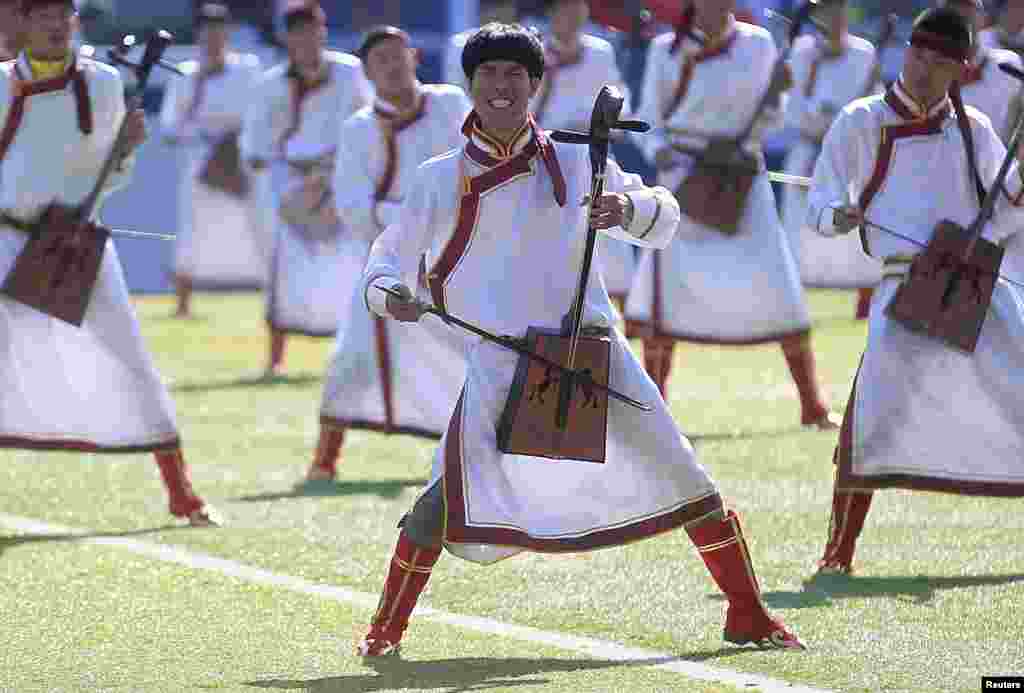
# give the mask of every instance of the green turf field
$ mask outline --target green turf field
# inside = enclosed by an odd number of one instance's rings
[[[670,388],[672,409],[731,504],[741,512],[768,604],[793,625],[813,649],[804,654],[726,648],[721,640],[722,601],[683,531],[619,549],[568,557],[522,556],[486,569],[443,555],[422,601],[435,609],[672,656],[590,657],[575,648],[464,628],[446,616],[415,619],[404,642],[406,663],[376,672],[351,655],[369,617],[396,534],[395,525],[428,475],[431,444],[364,433],[350,434],[338,482],[315,495],[297,488],[316,440],[320,379],[331,343],[296,339],[289,344],[287,376],[274,384],[258,381],[266,350],[261,301],[253,295],[199,296],[192,321],[171,320],[169,298],[143,299],[138,305],[145,334],[175,399],[196,487],[230,519],[228,528],[199,530],[171,527],[157,470],[147,455],[99,456],[0,451],[0,514],[85,530],[101,541],[0,527],[0,691],[494,691],[587,692],[681,691],[733,693],[736,686],[698,681],[670,668],[674,659],[835,691],[979,691],[982,674],[1024,674],[1024,516],[1013,501],[890,492],[878,493],[860,545],[857,577],[807,582],[826,535],[835,434],[800,431],[796,396],[778,346],[743,349],[688,348],[679,352]],[[815,292],[812,297],[820,375],[836,408],[842,410],[864,337],[865,325],[852,322],[853,295]],[[351,602],[163,560],[129,548],[163,544],[363,595]]]

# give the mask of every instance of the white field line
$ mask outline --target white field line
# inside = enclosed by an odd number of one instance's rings
[[[634,661],[651,660],[653,668],[681,674],[692,679],[735,686],[745,690],[769,693],[830,693],[824,690],[790,683],[784,681],[683,660],[670,653],[630,647],[613,642],[547,631],[503,622],[492,619],[451,613],[421,605],[416,608],[417,617],[463,629],[556,648],[610,661]],[[191,569],[206,570],[257,584],[280,588],[303,594],[353,605],[370,610],[377,608],[378,596],[335,586],[313,583],[298,577],[269,571],[229,560],[168,545],[117,537],[88,537],[89,531],[46,523],[27,518],[0,513],[0,526],[22,533],[82,535],[78,542],[118,548],[159,561],[181,565]],[[801,656],[796,652],[779,652],[777,656]]]

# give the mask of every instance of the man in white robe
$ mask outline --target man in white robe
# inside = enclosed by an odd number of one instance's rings
[[[766,29],[737,21],[732,13],[735,0],[694,0],[684,25],[676,33],[659,36],[650,44],[639,116],[655,127],[641,142],[646,157],[657,166],[659,183],[675,191],[686,178],[695,160],[693,153],[704,148],[712,137],[736,136],[750,123],[763,96],[768,101],[744,147],[762,169],[753,182],[736,234],[730,236],[683,215],[679,232],[665,250],[643,252],[625,309],[627,335],[643,338],[645,366],[664,396],[676,341],[739,345],[779,342],[801,399],[801,424],[825,429],[838,427],[838,417],[829,411],[820,389],[810,338],[811,322],[796,261],[780,222],[760,149],[761,132],[781,122],[781,93],[790,85],[784,65],[776,67],[778,51]]]
[[[825,572],[852,573],[855,546],[876,489],[898,488],[993,496],[1024,497],[1024,390],[1019,383],[1024,368],[1024,315],[1018,293],[1004,281],[998,280],[976,349],[971,355],[909,330],[885,312],[915,255],[928,243],[937,224],[945,219],[969,228],[980,210],[980,185],[990,190],[1006,151],[988,118],[968,105],[962,110],[946,93],[967,68],[972,45],[970,28],[960,15],[947,9],[932,9],[917,18],[898,83],[885,94],[856,101],[843,110],[826,137],[810,191],[808,222],[827,237],[859,229],[871,254],[884,260],[885,271],[871,307],[868,341],[846,410],[835,458],[837,467],[829,539],[818,568]],[[1019,208],[1024,196],[1019,164],[1015,163],[999,196],[993,220],[984,227],[982,237],[999,244],[1024,225],[1024,211]],[[973,180],[964,134],[969,126],[980,181]],[[879,226],[913,240],[899,238]]]
[[[612,45],[603,39],[582,32],[589,18],[589,8],[586,0],[551,0],[549,4],[550,33],[545,42],[545,74],[537,95],[532,101],[531,109],[538,124],[547,130],[564,129],[587,131],[595,98],[606,83],[618,87],[627,100],[622,118],[628,118],[629,91],[622,79]],[[598,242],[597,267],[608,292],[621,310],[632,281],[636,261],[633,246],[603,235]]]
[[[195,525],[219,524],[218,514],[193,491],[182,452],[171,399],[142,340],[113,241],[107,240],[98,277],[80,328],[0,294],[0,448],[94,452],[153,452],[168,493],[170,513]],[[132,152],[147,136],[143,111],[126,112],[122,80],[117,70],[72,52],[72,35],[78,20],[71,0],[21,0],[25,48],[15,61],[0,64],[0,246],[0,283],[4,282],[27,243],[33,224],[50,202],[79,206],[90,193],[125,118],[127,152]],[[122,156],[108,182],[108,193],[129,183],[135,155]]]
[[[236,143],[252,93],[260,75],[259,60],[255,55],[229,52],[230,18],[226,7],[210,3],[202,6],[197,13],[201,59],[185,61],[179,67],[187,76],[170,80],[162,105],[161,124],[167,142],[183,146],[185,158],[179,190],[179,228],[175,246],[174,273],[178,303],[176,316],[189,316],[191,295],[194,288],[256,288],[265,282],[268,265],[268,239],[264,229],[263,211],[258,203],[255,177],[242,172],[233,178],[239,185],[234,191],[226,189],[203,173],[220,147]]]
[[[271,336],[267,376],[279,374],[282,368],[287,333],[327,338],[335,335],[351,274],[361,271],[360,243],[354,241],[331,203],[331,184],[342,121],[373,100],[372,89],[356,56],[325,50],[326,18],[318,3],[300,0],[286,4],[283,17],[284,37],[290,60],[268,71],[253,94],[242,136],[242,153],[256,171],[270,166],[271,192],[264,211],[274,228],[267,294],[267,320]]]
[[[875,51],[871,43],[848,32],[847,0],[827,0],[818,7],[817,20],[825,32],[821,36],[805,35],[798,38],[793,48],[790,61],[794,79],[786,111],[786,125],[800,135],[786,157],[784,168],[787,173],[800,176],[810,176],[821,147],[821,143],[833,119],[847,103],[875,92],[879,77]],[[860,295],[855,317],[866,320],[872,289],[881,278],[881,265],[865,254],[856,237],[846,237],[845,248],[824,239],[806,225],[807,190],[796,186],[788,186],[783,190],[782,217],[806,287],[858,289]]]
[[[418,598],[443,547],[467,560],[488,563],[522,552],[574,552],[616,546],[684,525],[729,602],[724,635],[728,641],[782,648],[802,648],[800,640],[764,608],[735,512],[725,510],[716,488],[622,336],[612,328],[614,312],[601,282],[589,282],[583,301],[583,326],[611,336],[609,384],[653,407],[646,413],[609,399],[604,437],[605,463],[501,453],[496,428],[516,371],[517,353],[470,337],[467,376],[459,402],[436,454],[431,482],[404,520],[377,612],[357,652],[368,658],[395,654]],[[409,189],[398,218],[374,243],[365,276],[365,300],[376,314],[404,321],[420,320],[423,311],[412,291],[424,253],[432,301],[440,308],[496,334],[522,338],[529,327],[558,328],[574,298],[588,221],[587,208],[579,204],[590,188],[591,168],[586,147],[553,143],[529,116],[529,99],[536,94],[544,69],[543,46],[532,32],[516,25],[489,24],[468,40],[462,57],[474,107],[465,125],[466,145],[423,164]],[[635,244],[661,247],[671,238],[679,218],[678,206],[666,189],[648,187],[609,160],[604,195],[588,216],[594,228]],[[381,286],[407,298],[386,297]]]
[[[466,375],[460,341],[438,318],[430,316],[418,326],[370,316],[362,297],[361,272],[353,273],[347,296],[338,298],[347,302],[335,349],[327,369],[320,412],[320,434],[315,456],[305,478],[312,481],[334,478],[346,430],[354,428],[439,439],[443,434]],[[366,33],[358,53],[377,94],[374,106],[363,108],[344,123],[334,175],[335,199],[339,216],[346,220],[347,230],[364,244],[363,258],[378,235],[394,220],[421,162],[460,146],[464,140],[458,128],[472,108],[462,89],[448,85],[422,85],[417,79],[418,54],[406,32],[394,27],[378,27]]]

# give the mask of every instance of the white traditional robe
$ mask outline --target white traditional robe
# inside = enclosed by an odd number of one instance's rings
[[[1020,57],[1015,53],[997,48],[979,50],[979,55],[969,69],[968,78],[960,85],[964,103],[973,106],[988,116],[996,132],[1005,140],[1009,138],[1012,125],[1011,120],[1020,110],[1023,90],[1021,81],[999,69],[999,64],[1008,63],[1020,69],[1024,66]]]
[[[868,226],[864,235],[871,255],[886,259],[885,276],[875,293],[870,311],[868,343],[855,382],[841,441],[839,486],[846,488],[898,487],[991,495],[1024,495],[1024,307],[1020,293],[1000,279],[975,352],[968,355],[931,338],[911,332],[885,314],[907,268],[906,259],[922,251],[919,246]],[[969,172],[963,139],[954,115],[940,115],[935,122],[920,119],[920,112],[897,86],[887,95],[858,100],[843,111],[826,137],[809,198],[809,220],[822,234],[834,236],[833,209],[853,202],[865,209],[867,219],[926,245],[937,223],[947,219],[968,228],[978,213],[979,203]],[[993,222],[985,226],[983,237],[1001,243],[1024,225],[1019,173],[1015,163],[1005,184],[1012,199],[1001,195]],[[1006,152],[987,117],[968,106],[980,176],[989,188]],[[928,115],[943,114],[941,103]]]
[[[102,451],[141,451],[172,447],[179,443],[172,402],[144,346],[113,241],[108,239],[99,275],[82,325],[78,328],[0,295],[0,447]],[[123,86],[117,70],[81,56],[76,63],[85,81],[91,113],[92,134],[81,133],[73,83],[27,97],[23,114],[0,164],[0,211],[24,222],[32,222],[51,201],[75,206],[84,201],[94,184],[125,113]],[[0,123],[14,125],[12,111],[14,72],[27,79],[32,72],[24,57],[0,65]],[[0,284],[4,281],[27,240],[26,234],[0,223]],[[109,178],[107,193],[125,185],[131,176],[131,157]]]
[[[531,103],[531,108],[540,126],[548,130],[567,129],[588,132],[595,100],[602,87],[608,84],[618,87],[626,99],[621,118],[629,119],[629,91],[622,79],[616,60],[614,49],[606,40],[587,34],[581,34],[578,54],[570,56],[558,50],[552,39],[547,46],[547,63],[543,80],[536,96]],[[596,266],[609,294],[617,299],[624,300],[632,282],[636,261],[633,247],[603,234],[599,239],[596,257]]]
[[[874,91],[875,50],[870,42],[855,36],[847,36],[843,52],[836,56],[829,56],[823,40],[807,35],[797,38],[790,59],[795,85],[790,92],[786,114],[786,125],[800,135],[788,153],[784,166],[785,173],[801,176],[811,175],[825,135],[833,119],[845,105]],[[874,287],[881,278],[881,263],[865,254],[857,238],[851,235],[839,242],[824,239],[807,225],[807,190],[797,186],[784,186],[782,198],[782,218],[799,265],[802,281],[806,286],[836,288]]]
[[[607,430],[607,458],[604,464],[501,454],[496,445],[496,427],[516,372],[517,354],[467,334],[468,372],[463,392],[435,458],[431,484],[443,478],[446,503],[445,545],[458,556],[485,563],[525,550],[548,552],[578,551],[620,544],[677,527],[722,507],[715,486],[675,424],[654,383],[646,375],[621,335],[613,331],[609,385],[654,407],[648,414],[609,399]],[[587,208],[578,204],[590,187],[590,169],[586,147],[553,144],[561,176],[537,156],[529,157],[536,141],[527,131],[499,161],[483,151],[487,144],[475,133],[469,145],[424,164],[407,195],[398,222],[388,228],[374,244],[366,271],[367,299],[377,314],[387,314],[382,297],[372,286],[415,282],[420,255],[425,254],[433,294],[452,314],[500,335],[523,336],[529,326],[557,328],[574,297],[587,225]],[[606,233],[637,244],[662,247],[671,237],[678,220],[678,208],[667,190],[646,188],[638,176],[623,173],[613,161],[608,163],[606,191],[630,194],[637,209],[629,229],[611,228]],[[601,283],[591,282],[584,300],[584,325],[612,326],[614,311]],[[557,204],[558,178],[564,180],[564,207]]]
[[[321,406],[321,423],[339,427],[368,429],[441,438],[466,376],[461,341],[436,317],[428,316],[416,326],[371,315],[362,299],[361,272],[349,275],[351,297],[338,330],[336,347],[327,369]],[[398,210],[422,162],[464,144],[459,127],[472,107],[461,89],[447,85],[424,85],[420,87],[420,104],[414,114],[398,114],[388,103],[379,102],[356,113],[343,125],[334,183],[338,211],[350,232],[364,243],[365,252],[383,229],[398,217]]]
[[[351,287],[351,274],[360,272],[363,245],[344,229],[344,219],[338,228],[326,230],[330,241],[311,240],[301,229],[293,228],[278,215],[281,196],[292,186],[304,180],[301,165],[336,154],[342,121],[373,100],[372,88],[363,73],[361,62],[355,56],[325,51],[328,74],[326,83],[305,94],[300,102],[289,65],[280,65],[268,71],[254,94],[243,133],[242,146],[246,158],[270,161],[270,192],[264,210],[275,227],[267,294],[267,320],[273,330],[325,337],[334,335]]]
[[[709,343],[742,344],[775,341],[810,329],[810,319],[796,262],[776,210],[773,192],[765,172],[755,179],[736,235],[731,237],[682,216],[679,232],[666,249],[643,253],[625,310],[629,334]],[[692,38],[685,38],[674,56],[669,51],[675,37],[670,33],[655,38],[649,49],[639,117],[655,126],[653,131],[640,139],[646,156],[652,163],[658,150],[676,145],[701,150],[712,136],[734,136],[747,125],[770,81],[778,50],[766,29],[734,21],[725,36],[724,49],[697,63],[685,89],[678,89],[686,58],[701,48]],[[659,172],[658,183],[675,191],[688,174],[694,157],[679,152],[672,167]],[[766,109],[747,143],[748,150],[760,157],[760,133],[781,122],[781,109]]]
[[[228,54],[224,70],[214,75],[202,75],[198,61],[191,60],[178,65],[187,76],[170,80],[162,105],[161,124],[165,137],[183,145],[185,158],[179,190],[179,227],[175,248],[174,271],[177,276],[189,279],[195,288],[251,288],[260,286],[265,282],[269,265],[270,229],[256,187],[267,182],[265,174],[250,174],[251,192],[247,199],[242,199],[203,184],[199,178],[218,141],[227,134],[239,132],[260,74],[258,59],[253,54]]]

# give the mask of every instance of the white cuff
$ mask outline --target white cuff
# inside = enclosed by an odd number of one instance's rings
[[[367,285],[365,300],[368,309],[373,313],[382,317],[389,318],[391,315],[387,307],[387,302],[388,294],[374,287],[391,288],[395,288],[401,284],[398,280],[385,276],[380,276],[375,278],[371,278]]]
[[[836,223],[835,215],[836,211],[845,206],[845,202],[834,203],[822,208],[815,225],[815,230],[821,235],[829,237],[833,237],[839,235]]]
[[[643,190],[639,191],[632,191],[626,194],[633,206],[633,214],[629,225],[622,228],[638,239],[644,239],[656,225],[661,215],[662,203],[653,190]]]

